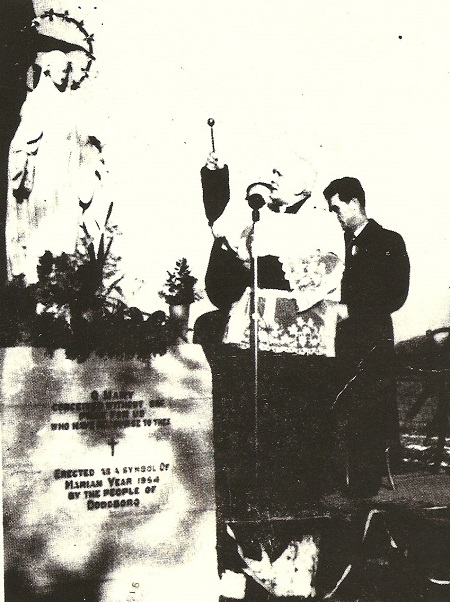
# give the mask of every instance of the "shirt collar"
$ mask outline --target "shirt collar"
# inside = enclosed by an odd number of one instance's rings
[[[353,234],[353,238],[354,238],[358,237],[365,228],[367,226],[368,222],[367,220],[367,222],[363,224],[356,229]]]

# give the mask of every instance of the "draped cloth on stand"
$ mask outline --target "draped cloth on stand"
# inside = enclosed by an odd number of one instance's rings
[[[333,249],[340,249],[333,237],[335,233],[324,211],[313,206],[302,208],[299,215],[276,214],[267,210],[262,213],[261,222],[256,224],[252,251],[263,258],[272,257],[270,270],[277,270],[284,282],[282,291],[273,283],[269,274],[260,281],[256,306],[258,318],[259,350],[302,355],[315,355],[335,357],[334,342],[338,312],[333,301],[340,301],[340,283],[343,271],[343,263]],[[250,345],[250,310],[251,288],[247,287],[240,299],[232,305],[223,341],[230,344],[234,344],[243,349],[248,349]],[[241,253],[242,246],[236,250]]]

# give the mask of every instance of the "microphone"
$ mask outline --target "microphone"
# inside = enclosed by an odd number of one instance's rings
[[[250,193],[252,189],[259,187],[263,187],[265,190],[264,191],[268,196],[268,192],[272,192],[273,188],[271,185],[264,182],[257,182],[249,185],[246,192],[246,199],[251,209],[256,210],[260,209],[268,202],[269,198],[265,198],[262,193],[256,192]]]
[[[246,193],[246,199],[249,205],[252,210],[252,220],[254,223],[260,220],[259,210],[265,205],[267,201],[261,193],[255,192],[250,194],[251,190],[257,187],[261,187],[261,186],[270,191],[274,188],[270,185],[266,183],[258,182],[252,184],[248,186]],[[263,191],[266,192],[266,190]]]
[[[261,194],[256,193],[247,196],[247,202],[251,209],[256,210],[260,209],[261,208],[267,203]]]

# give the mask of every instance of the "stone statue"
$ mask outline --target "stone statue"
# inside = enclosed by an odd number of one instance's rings
[[[40,258],[47,250],[57,255],[63,252],[73,253],[79,238],[83,233],[81,226],[85,220],[84,214],[91,207],[105,171],[101,143],[84,124],[83,105],[79,90],[80,84],[86,77],[88,54],[85,50],[76,48],[69,51],[52,50],[48,52],[38,52],[34,65],[30,68],[28,80],[29,91],[21,109],[21,120],[10,146],[8,170],[8,188],[6,230],[7,275],[10,280],[17,275],[23,274],[28,284],[37,280],[36,267]]]

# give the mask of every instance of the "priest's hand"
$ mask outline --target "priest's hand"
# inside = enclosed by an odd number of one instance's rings
[[[214,152],[210,152],[208,156],[205,164],[207,168],[211,170],[215,170],[222,169],[225,165],[222,163]]]
[[[347,319],[349,316],[348,310],[348,306],[345,304],[339,302],[328,300],[327,299],[327,303],[333,306],[337,312],[338,320],[341,321]]]

